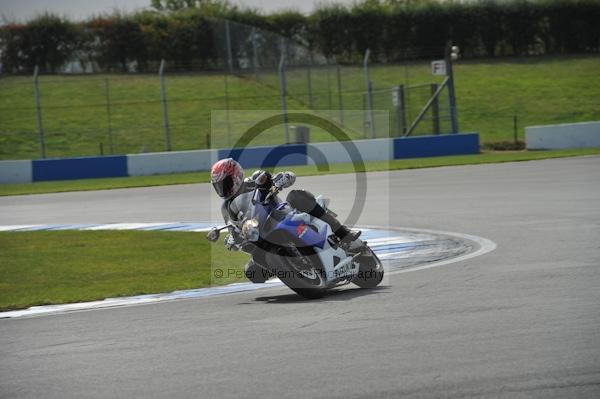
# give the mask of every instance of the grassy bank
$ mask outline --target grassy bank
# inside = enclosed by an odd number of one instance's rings
[[[133,177],[94,179],[63,181],[40,182],[24,184],[10,184],[0,185],[0,196],[65,192],[139,187],[181,184],[204,183],[209,182],[209,174],[205,172],[197,172],[195,173],[187,173]],[[585,149],[546,151],[514,151],[490,152],[474,155],[422,158],[399,160],[394,160],[390,162],[366,162],[366,171],[396,170],[461,165],[524,161],[576,156],[595,155],[600,154],[600,148]],[[289,167],[300,176],[325,174],[354,173],[354,168],[352,164],[333,164],[326,170],[319,170],[314,166],[307,166]]]
[[[247,258],[246,254],[226,251],[220,243],[210,246],[203,233],[128,231],[57,231],[53,232],[0,232],[0,310],[25,308],[30,306],[88,301],[113,297],[165,292],[176,290],[204,287],[214,284],[223,284],[241,280],[241,268]],[[225,270],[223,278],[213,278],[215,268]]]
[[[455,66],[458,111],[461,131],[480,131],[482,143],[513,140],[513,117],[517,117],[518,138],[522,140],[525,126],[595,120],[600,120],[598,101],[600,94],[600,56],[564,56],[496,59],[458,62]],[[165,147],[158,79],[156,75],[41,76],[40,81],[41,101],[47,156],[54,157],[163,151]],[[258,82],[251,76],[225,76],[221,74],[167,74],[166,83],[172,143],[173,150],[183,150],[226,146],[233,143],[259,110],[279,110],[281,106],[277,74],[265,71]],[[1,77],[0,82],[0,159],[28,159],[40,156],[32,82],[30,77]],[[334,72],[315,68],[311,74],[313,96],[308,98],[306,70],[289,70],[287,76],[288,110],[306,110],[311,102],[314,109],[325,110],[339,108],[339,99]],[[370,73],[375,89],[389,88],[396,85],[412,86],[440,81],[441,77],[432,77],[428,61],[403,65],[372,66]],[[346,110],[363,110],[364,75],[360,67],[343,67],[342,72],[342,102]],[[409,120],[413,119],[431,91],[427,85],[407,93]],[[346,131],[351,138],[363,137],[363,114],[348,112],[345,116]],[[392,110],[390,92],[377,92],[374,97],[374,108]],[[254,144],[282,143],[281,129],[274,129],[257,140]],[[227,108],[242,111],[230,112],[230,131],[221,117],[210,112]],[[311,140],[317,142],[331,139],[327,133],[313,128]],[[416,133],[429,133],[430,123],[423,122]],[[325,111],[325,116],[338,119],[339,113]],[[378,120],[376,126],[382,126],[382,120]]]

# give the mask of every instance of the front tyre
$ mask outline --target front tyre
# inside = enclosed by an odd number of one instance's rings
[[[301,296],[308,299],[316,299],[324,297],[327,292],[325,274],[320,260],[311,248],[297,248],[292,244],[290,247],[278,249],[277,257],[281,266],[277,268],[276,276],[287,286]]]
[[[358,258],[360,266],[358,275],[352,280],[353,283],[362,288],[373,288],[379,285],[383,279],[384,275],[384,269],[380,260],[372,250],[373,249],[367,247],[367,249]]]

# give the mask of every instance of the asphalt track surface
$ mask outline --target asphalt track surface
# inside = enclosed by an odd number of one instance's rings
[[[316,302],[303,300],[284,288],[225,296],[30,318],[0,320],[0,397],[64,398],[153,397],[274,397],[364,398],[387,397],[485,397],[600,398],[600,156],[540,161],[368,174],[368,203],[359,220],[360,224],[445,230],[481,236],[493,240],[499,247],[486,255],[441,267],[390,276],[385,286],[372,290],[344,289]],[[218,214],[208,210],[210,190],[206,184],[0,198],[0,224],[147,222],[211,220]],[[332,208],[345,217],[352,206],[354,177],[350,175],[299,178],[298,185],[333,197]]]

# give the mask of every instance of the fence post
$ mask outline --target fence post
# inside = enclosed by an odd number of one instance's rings
[[[393,98],[395,103],[396,115],[396,121],[397,135],[402,135],[406,133],[406,113],[404,85],[399,85],[394,88]]]
[[[517,115],[514,115],[513,118],[513,126],[514,140],[514,144],[517,145],[518,143],[518,136],[517,119]]]
[[[407,63],[404,66],[404,72],[403,102],[405,114],[405,127],[403,134],[406,134],[407,130],[407,126],[412,118],[410,104],[410,84],[409,69]]]
[[[37,64],[34,69],[33,82],[35,98],[36,118],[39,135],[40,149],[42,158],[46,158],[45,139],[45,135],[42,121],[41,106],[40,98],[39,83],[38,79],[39,69]]]
[[[363,134],[364,138],[367,138],[367,132],[368,118],[367,114],[366,116],[364,111],[363,114]],[[365,93],[362,94],[362,109],[365,110],[367,101],[366,99],[367,95],[366,91]]]
[[[229,114],[230,106],[229,102],[228,85],[228,75],[225,73],[223,74],[224,78],[224,83],[225,105],[226,120],[227,130],[227,146],[231,146],[231,131],[230,112]]]
[[[327,72],[327,88],[329,117],[330,119],[333,118],[332,111],[333,105],[332,100],[331,79],[331,68],[329,64],[329,60],[327,60],[327,66],[326,64]]]
[[[340,117],[340,123],[343,128],[344,125],[344,109],[343,105],[342,86],[341,73],[339,63],[338,65],[336,61],[336,74],[338,97],[338,102]]]
[[[450,42],[446,48],[445,60],[447,69],[448,83],[448,90],[451,119],[452,133],[458,133],[459,130],[457,113],[455,92],[453,72],[452,63],[452,46]]]
[[[282,107],[282,111],[284,122],[285,145],[289,143],[288,119],[287,115],[286,92],[285,64],[285,52],[282,51],[279,65],[278,69],[280,88],[280,92]]]
[[[165,143],[167,151],[171,151],[171,144],[170,129],[169,124],[167,103],[166,92],[165,86],[164,73],[165,60],[162,58],[159,71],[160,87],[160,93],[161,101],[163,116],[163,125],[165,137]]]
[[[288,56],[288,46],[286,38],[282,36],[280,39],[280,54],[287,58]]]
[[[227,58],[229,73],[232,74],[233,72],[232,48],[231,43],[230,27],[229,20],[225,20],[225,34],[227,54]]]
[[[256,28],[252,28],[251,37],[253,52],[253,65],[255,77],[255,81],[259,81],[259,74],[258,70],[259,66],[258,57],[258,45],[256,40],[257,38],[256,37],[257,33],[256,32]]]
[[[439,111],[439,104],[438,97],[435,97],[435,98],[432,104],[432,114],[433,132],[436,136],[440,134]],[[438,87],[438,85],[434,83],[432,84],[431,85],[431,95],[434,96],[437,91]]]
[[[109,82],[108,78],[105,78],[105,97],[106,101],[107,121],[107,128],[109,143],[109,148],[110,154],[114,153],[113,141],[112,132],[112,119],[111,114],[110,95],[110,91]]]
[[[416,127],[421,121],[424,117],[426,113],[437,99],[443,89],[448,86],[449,77],[446,77],[442,83],[437,88],[437,89],[421,110],[415,119],[407,130],[404,136],[410,135]],[[422,86],[424,85],[419,85]]]
[[[370,55],[370,49],[366,49],[363,64],[364,74],[366,91],[367,109],[367,122],[369,126],[371,138],[375,138],[375,131],[373,109],[372,86],[371,82],[369,78],[368,64]]]
[[[307,70],[307,78],[308,100],[308,105],[311,110],[313,107],[312,84],[312,81],[311,72],[313,61],[312,51],[310,52],[309,53],[309,64]]]

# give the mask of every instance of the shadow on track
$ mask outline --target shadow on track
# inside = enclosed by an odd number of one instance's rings
[[[297,294],[293,293],[281,295],[273,295],[258,297],[254,299],[254,301],[263,302],[270,304],[301,303],[328,302],[333,301],[345,301],[360,297],[376,294],[385,294],[392,287],[388,286],[380,286],[370,289],[356,288],[332,290],[323,298],[311,300],[303,298]]]

